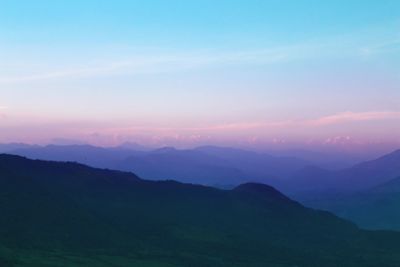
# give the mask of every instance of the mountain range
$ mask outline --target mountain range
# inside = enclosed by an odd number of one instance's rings
[[[92,168],[76,163],[65,163],[35,160],[4,154],[0,156],[0,244],[0,264],[5,267],[70,266],[258,266],[400,266],[400,234],[395,232],[361,230],[357,226],[330,213],[307,208],[287,197],[272,187],[264,184],[246,183],[229,190],[224,190],[198,185],[185,184],[173,181],[146,181],[131,173]]]
[[[164,180],[169,179],[183,182],[232,188],[236,185],[245,182],[261,182],[270,184],[295,197],[302,194],[334,193],[355,192],[369,189],[389,181],[394,178],[400,176],[400,150],[396,151],[373,160],[359,163],[347,168],[335,170],[325,169],[314,162],[291,156],[272,156],[268,154],[227,147],[204,146],[192,149],[180,150],[170,147],[151,150],[133,150],[139,146],[127,144],[119,147],[109,148],[96,147],[88,145],[64,145],[32,146],[21,144],[11,144],[7,145],[0,145],[0,152],[23,156],[33,159],[51,160],[67,162],[76,162],[99,168],[105,168],[133,172],[146,179],[153,180]]]
[[[118,147],[110,148],[104,148],[85,145],[65,145],[33,146],[22,144],[0,145],[0,151],[23,156],[34,159],[53,160],[65,162],[77,162],[94,167],[112,169],[134,173],[148,180],[173,180],[188,183],[207,185],[224,189],[231,189],[242,183],[253,182],[270,184],[287,195],[307,206],[329,211],[354,222],[358,225],[370,229],[379,229],[400,230],[400,220],[397,215],[399,203],[397,193],[381,189],[379,193],[376,188],[385,187],[391,189],[395,187],[389,182],[400,176],[400,150],[388,154],[373,160],[359,163],[351,167],[336,170],[326,169],[310,161],[287,155],[280,157],[235,148],[206,146],[193,149],[180,150],[170,147],[150,150],[135,144],[128,143]]]
[[[307,192],[313,191],[338,192],[342,193],[368,190],[385,183],[399,176],[400,176],[400,149],[393,152],[373,160],[368,161],[357,164],[351,167],[340,170],[327,170],[316,167],[310,167],[305,168],[301,171],[296,173],[292,176],[291,181],[288,185],[292,188],[292,191],[309,191]]]
[[[166,147],[153,150],[134,150],[129,146],[125,145],[113,148],[103,148],[86,145],[70,145],[62,146],[58,145],[38,146],[31,146],[17,144],[0,147],[0,152],[24,156],[34,159],[77,162],[94,167],[130,171],[135,173],[146,179],[157,180],[173,179],[177,181],[230,188],[241,183],[250,181],[257,182],[266,182],[278,186],[284,177],[288,177],[312,163],[298,158],[290,157],[277,157],[266,154],[232,148],[206,146],[193,149],[180,150],[170,147]]]
[[[293,193],[290,195],[307,206],[330,211],[337,215],[350,220],[365,228],[372,229],[381,229],[400,230],[400,149],[389,154],[374,160],[358,164],[351,168],[338,171],[329,171],[314,167],[305,168],[302,172],[298,172],[292,179],[292,183],[288,184],[291,188],[286,191]]]

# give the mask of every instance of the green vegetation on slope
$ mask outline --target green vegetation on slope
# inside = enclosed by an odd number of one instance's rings
[[[400,235],[393,232],[370,232],[361,230],[351,223],[340,219],[329,213],[308,209],[289,199],[271,187],[258,184],[246,184],[229,191],[218,190],[213,188],[169,182],[152,182],[142,180],[132,174],[90,168],[79,164],[36,161],[0,154],[0,266],[20,267],[27,266],[191,266],[308,266],[400,266],[400,249],[397,245],[400,241]]]

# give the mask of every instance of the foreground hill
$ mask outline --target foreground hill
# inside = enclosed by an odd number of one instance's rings
[[[92,168],[73,163],[61,163],[30,160],[16,156],[0,155],[0,257],[0,266],[166,266],[370,266],[400,266],[400,234],[393,232],[372,232],[360,230],[356,226],[329,213],[308,209],[286,197],[270,186],[258,184],[244,184],[228,191],[168,181],[162,182],[143,181],[133,174]]]

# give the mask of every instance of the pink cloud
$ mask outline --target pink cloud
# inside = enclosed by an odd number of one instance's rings
[[[371,111],[369,112],[344,112],[317,118],[306,118],[294,120],[260,121],[244,121],[220,123],[201,123],[197,122],[168,124],[152,122],[152,123],[128,120],[110,121],[106,120],[94,121],[87,120],[75,121],[71,119],[61,119],[38,117],[27,114],[9,114],[0,124],[0,139],[6,140],[13,138],[20,141],[41,142],[59,137],[71,138],[101,145],[114,145],[130,140],[137,140],[145,143],[164,144],[175,143],[190,144],[224,142],[244,142],[251,144],[266,142],[277,144],[282,144],[295,141],[314,142],[323,142],[329,144],[347,143],[362,139],[368,140],[377,136],[392,140],[398,135],[400,128],[392,124],[388,124],[391,128],[390,132],[385,133],[383,128],[373,126],[382,121],[400,119],[400,111]],[[358,121],[372,121],[358,128]],[[354,124],[343,127],[342,123],[354,123]],[[0,120],[5,111],[0,109]],[[350,139],[346,137],[351,135],[354,139]]]
[[[313,120],[312,120],[307,123],[311,125],[318,126],[329,125],[342,123],[346,122],[363,121],[382,120],[391,119],[400,119],[400,112],[392,111],[374,111],[370,112],[345,112],[333,115],[323,117]]]

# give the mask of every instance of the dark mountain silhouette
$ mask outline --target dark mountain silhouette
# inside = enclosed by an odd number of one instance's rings
[[[169,181],[158,182],[142,180],[133,174],[92,168],[74,163],[62,163],[32,160],[16,156],[0,155],[0,266],[400,266],[400,250],[397,245],[400,240],[399,233],[360,230],[356,226],[329,213],[308,209],[286,197],[270,186],[252,183],[241,185],[232,190],[223,190]]]
[[[138,154],[130,156],[115,165],[115,169],[126,171],[131,171],[147,179],[156,180],[162,180],[169,179],[183,182],[207,185],[236,185],[242,183],[248,179],[245,173],[238,168],[229,164],[223,159],[200,152],[191,150],[179,150],[167,147],[159,149],[143,154]]]
[[[283,179],[290,176],[297,171],[310,164],[306,161],[291,157],[275,157],[265,154],[238,149],[217,147],[203,147],[187,150],[179,150],[172,148],[163,148],[150,151],[140,150],[132,150],[130,143],[116,148],[102,148],[85,145],[60,146],[52,145],[44,147],[22,148],[5,152],[35,159],[65,161],[72,161],[100,168],[107,168],[133,172],[147,179],[156,180],[174,179],[178,181],[209,185],[216,185],[224,187],[237,185],[247,181],[267,182],[275,186],[279,186]]]
[[[143,152],[117,148],[104,148],[87,145],[70,145],[66,146],[54,145],[49,145],[44,147],[30,147],[7,151],[7,153],[24,156],[33,159],[50,160],[66,162],[76,162],[100,168],[109,168],[111,169],[121,161],[130,156],[137,154],[141,154]]]

